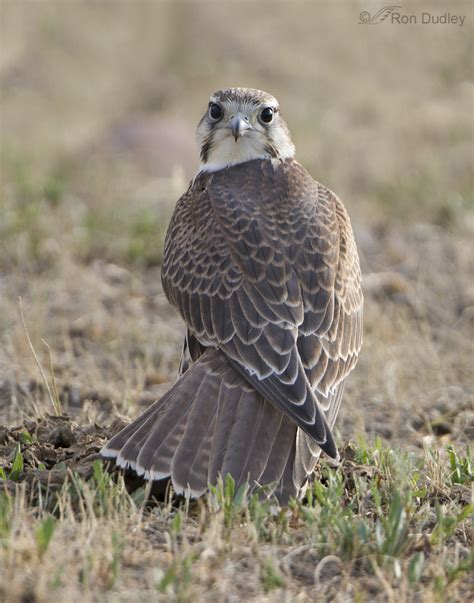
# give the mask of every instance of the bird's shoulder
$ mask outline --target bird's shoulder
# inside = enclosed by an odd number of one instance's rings
[[[302,258],[303,268],[312,268],[316,260],[320,263],[324,256],[324,264],[337,268],[338,260],[344,262],[346,258],[354,257],[358,265],[357,254],[349,217],[340,199],[328,188],[315,180],[303,166],[293,159],[281,160],[250,160],[218,171],[199,173],[179,200],[169,226],[165,244],[165,272],[168,263],[179,258],[190,261],[190,254],[207,262],[212,256],[215,261],[232,252],[264,262],[266,251],[268,257],[285,257],[287,261],[294,262],[297,258]]]

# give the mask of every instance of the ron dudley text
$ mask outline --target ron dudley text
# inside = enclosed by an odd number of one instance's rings
[[[464,23],[465,19],[465,15],[458,15],[447,12],[439,14],[436,14],[428,12],[422,12],[418,15],[412,14],[413,15],[404,14],[394,11],[390,14],[391,22],[395,24],[415,24],[422,23],[420,24],[447,25],[456,25],[461,27]]]

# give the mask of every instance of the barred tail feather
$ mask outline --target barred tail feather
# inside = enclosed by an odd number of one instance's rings
[[[208,349],[178,380],[165,395],[109,441],[100,454],[107,458],[115,458],[119,466],[132,469],[139,475],[151,480],[171,479],[175,492],[195,497],[204,493],[210,483],[215,483],[219,475],[232,474],[237,486],[248,481],[251,487],[271,484],[268,493],[274,492],[280,500],[287,502],[290,495],[297,495],[312,463],[298,455],[296,443],[297,425],[246,383],[217,349]]]

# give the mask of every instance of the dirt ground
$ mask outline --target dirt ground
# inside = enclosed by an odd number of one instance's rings
[[[0,395],[0,489],[6,498],[0,500],[0,601],[131,600],[144,596],[166,600],[235,600],[241,591],[248,600],[270,601],[353,600],[467,600],[470,539],[463,514],[469,505],[468,478],[452,478],[453,465],[466,476],[473,436],[474,210],[472,179],[473,11],[471,2],[450,2],[449,12],[466,15],[464,26],[434,25],[359,24],[359,11],[379,9],[371,3],[259,3],[169,2],[69,3],[2,0],[1,6]],[[194,129],[212,91],[230,84],[263,88],[277,96],[297,148],[297,157],[319,180],[340,194],[351,215],[362,262],[365,298],[364,349],[355,372],[350,376],[337,425],[337,439],[348,455],[341,473],[320,473],[325,484],[343,478],[346,497],[359,500],[351,475],[360,475],[368,493],[378,471],[384,484],[404,490],[403,471],[362,456],[366,446],[377,458],[379,445],[408,463],[405,478],[413,485],[425,471],[427,499],[414,494],[405,508],[413,534],[434,533],[433,542],[392,553],[400,565],[384,565],[366,542],[350,554],[331,532],[310,536],[315,516],[324,525],[324,517],[295,506],[289,525],[266,509],[268,520],[259,519],[260,508],[250,501],[228,522],[226,494],[196,508],[179,511],[165,503],[149,513],[141,504],[142,484],[108,481],[96,464],[97,453],[110,434],[163,393],[176,376],[184,327],[164,297],[159,278],[163,239],[172,208],[196,168]],[[449,524],[433,517],[438,502],[457,527],[442,541],[435,526]],[[411,3],[410,11],[442,12],[439,3]],[[51,545],[40,545],[50,517],[57,521]],[[393,503],[387,488],[381,486],[382,507],[388,513]],[[82,484],[80,497],[63,490],[72,479]],[[378,562],[352,573],[361,556]],[[371,517],[377,501],[365,514],[360,503],[352,517]],[[323,556],[317,547],[321,542],[332,543]]]

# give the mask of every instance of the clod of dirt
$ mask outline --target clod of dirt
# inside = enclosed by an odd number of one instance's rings
[[[76,439],[70,425],[61,425],[52,432],[49,439],[50,443],[56,448],[67,448],[71,447],[75,442],[76,444]]]
[[[49,487],[56,486],[60,487],[71,471],[87,479],[92,473],[92,462],[99,457],[98,453],[106,441],[119,426],[115,424],[112,429],[95,424],[79,425],[66,415],[57,416],[47,415],[36,420],[27,420],[20,426],[8,427],[0,426],[0,464],[8,477],[10,473],[19,442],[23,460],[23,469],[18,479],[30,485],[38,482]],[[15,484],[7,479],[8,489]]]
[[[6,442],[8,437],[8,433],[6,428],[4,427],[0,427],[0,446],[6,445],[5,444]]]

